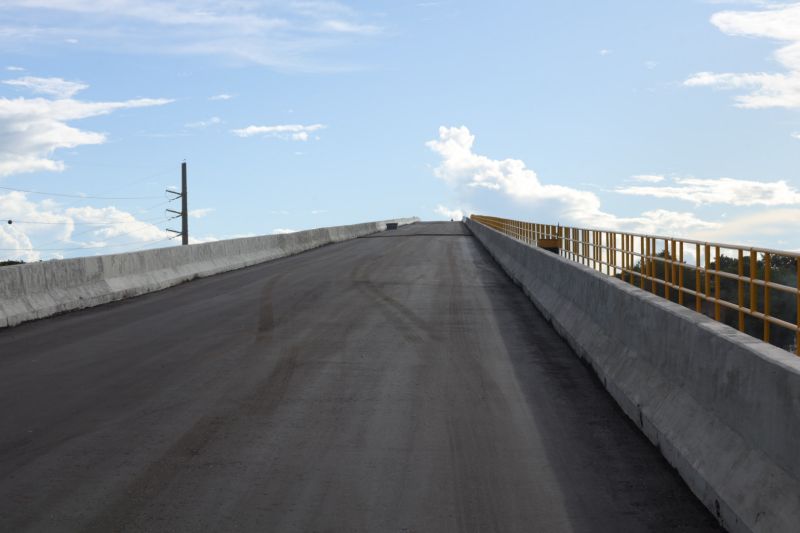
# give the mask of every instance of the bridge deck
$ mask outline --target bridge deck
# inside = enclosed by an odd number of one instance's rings
[[[714,531],[715,522],[656,451],[618,409],[602,387],[460,223],[428,223],[339,244],[134,299],[0,331],[0,530],[189,531],[215,530],[308,531]]]

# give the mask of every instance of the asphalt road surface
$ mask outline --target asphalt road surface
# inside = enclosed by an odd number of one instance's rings
[[[427,223],[325,247],[258,266],[192,282],[135,299],[0,330],[0,531],[362,531],[366,532],[533,531],[714,531],[715,521],[658,453],[626,418],[598,382],[461,223]]]

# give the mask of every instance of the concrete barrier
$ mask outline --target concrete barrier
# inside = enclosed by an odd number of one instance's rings
[[[669,301],[554,254],[530,246],[468,219],[467,226],[508,274],[514,279],[579,356],[588,362],[620,406],[675,467],[691,489],[730,532],[800,532],[800,358]]]
[[[298,253],[328,244],[355,238],[385,230],[388,223],[408,224],[418,222],[417,217],[315,229],[287,234],[235,239],[127,253],[41,262],[0,268],[0,328],[69,311],[98,305],[163,289],[189,280],[245,267]]]

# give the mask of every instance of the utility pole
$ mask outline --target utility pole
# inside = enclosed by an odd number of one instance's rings
[[[181,193],[182,201],[182,245],[189,245],[188,213],[188,201],[187,178],[187,164],[184,160],[182,163],[182,195]]]
[[[187,176],[187,163],[184,161],[181,166],[181,170],[182,174],[181,179],[181,184],[182,188],[180,193],[169,189],[166,190],[167,193],[174,194],[176,198],[180,197],[182,201],[182,208],[180,212],[169,209],[165,210],[176,215],[174,218],[178,218],[179,215],[182,220],[181,232],[170,229],[166,230],[182,237],[182,245],[189,245],[188,212],[188,199]]]

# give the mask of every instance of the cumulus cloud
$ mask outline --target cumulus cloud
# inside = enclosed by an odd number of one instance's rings
[[[800,2],[783,4],[769,5],[758,11],[724,11],[714,14],[711,19],[712,24],[728,35],[768,38],[786,43],[774,53],[775,60],[784,68],[786,72],[772,73],[729,73],[699,72],[684,81],[685,86],[706,86],[726,89],[750,91],[735,97],[736,105],[745,108],[800,108]]]
[[[784,181],[766,182],[733,179],[729,178],[706,179],[690,178],[674,178],[675,186],[636,186],[619,188],[615,191],[622,194],[677,199],[697,204],[727,204],[737,206],[775,206],[800,204],[800,192]]]
[[[133,214],[112,206],[102,207],[85,206],[75,207],[65,207],[51,200],[34,201],[29,199],[25,193],[11,192],[0,196],[0,216],[2,220],[0,227],[0,258],[19,259],[27,261],[62,257],[66,254],[81,255],[92,253],[113,253],[165,241],[167,236],[165,231],[152,222],[140,220]],[[8,219],[14,223],[8,224]]]
[[[482,204],[503,205],[503,200],[511,200],[500,213],[495,206],[487,214],[505,214],[513,217],[513,211],[526,213],[516,217],[544,223],[559,223],[568,225],[725,242],[756,243],[762,246],[781,246],[785,239],[796,239],[795,229],[800,220],[800,209],[774,208],[781,205],[800,204],[800,192],[783,182],[764,182],[737,180],[726,178],[707,180],[691,178],[674,178],[674,186],[640,186],[620,188],[619,192],[685,200],[695,204],[720,203],[737,206],[752,206],[737,217],[722,217],[717,220],[706,220],[689,211],[674,211],[663,209],[650,209],[629,217],[620,217],[602,210],[600,200],[594,193],[564,186],[542,183],[537,174],[521,160],[511,159],[499,160],[475,153],[473,149],[475,138],[466,127],[441,127],[438,138],[426,144],[442,158],[434,174],[447,183],[461,196],[471,196]],[[663,176],[645,175],[637,181],[645,183],[661,183]],[[451,210],[440,204],[436,212],[446,216]],[[752,209],[768,207],[759,212]]]
[[[272,230],[272,234],[275,235],[288,234],[297,232],[299,230],[284,228],[277,228]]]
[[[800,140],[800,132],[794,132],[790,135],[795,139]]]
[[[303,125],[297,124],[288,124],[282,125],[260,126],[252,125],[244,128],[231,130],[233,134],[243,138],[259,135],[282,138],[297,141],[308,141],[309,134],[325,128],[327,126],[320,124]]]
[[[209,96],[209,100],[216,101],[225,101],[234,98],[234,96],[229,94],[223,93],[221,94],[214,95],[210,97]]]
[[[51,99],[41,97],[31,98],[20,97],[12,99],[0,97],[0,177],[15,174],[42,171],[60,171],[64,169],[64,163],[51,157],[57,149],[104,143],[107,138],[105,134],[78,129],[67,124],[72,121],[108,114],[121,109],[129,109],[164,105],[172,100],[146,98],[115,102],[88,102],[71,98],[74,92],[86,86],[54,78],[37,78],[40,82],[21,85],[37,92],[48,92],[57,98]]]
[[[63,214],[77,224],[90,224],[99,226],[89,232],[94,239],[100,239],[104,241],[122,236],[129,237],[135,241],[151,241],[165,238],[165,231],[152,223],[139,221],[133,214],[112,206],[102,207],[82,206],[84,207],[70,207],[63,210]]]
[[[7,32],[0,32],[0,40],[12,41],[17,46],[58,46],[65,42],[105,50],[112,48],[137,53],[222,56],[240,62],[283,68],[306,70],[327,70],[336,69],[329,55],[325,61],[315,59],[316,54],[350,42],[355,37],[364,38],[382,33],[382,28],[368,21],[366,16],[335,0],[294,0],[287,2],[260,2],[248,0],[116,0],[109,2],[90,0],[4,0],[0,5],[0,14],[6,12],[13,16],[15,23]]]
[[[441,157],[441,163],[434,171],[435,175],[457,190],[466,191],[487,190],[500,194],[532,209],[548,209],[556,218],[553,222],[608,229],[624,229],[640,232],[667,232],[677,235],[682,235],[692,231],[715,227],[715,223],[702,220],[689,213],[683,213],[660,210],[647,211],[638,216],[624,218],[602,211],[599,197],[592,192],[559,185],[542,183],[535,171],[527,167],[523,161],[515,159],[497,160],[475,153],[473,149],[475,138],[466,127],[443,127],[439,128],[439,138],[428,142],[427,146]]]
[[[460,209],[451,209],[439,204],[434,211],[435,213],[444,217],[447,219],[457,220],[461,220],[465,215],[464,211]]]
[[[580,223],[608,226],[616,223],[615,216],[600,211],[600,201],[594,193],[558,185],[542,184],[534,171],[528,168],[523,161],[515,159],[496,160],[473,152],[475,138],[466,127],[443,127],[439,128],[439,139],[428,141],[427,146],[442,158],[441,164],[435,169],[435,175],[452,186],[462,186],[499,191],[516,200],[528,202],[532,204],[550,202],[559,203],[563,216]]]

